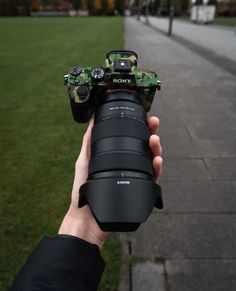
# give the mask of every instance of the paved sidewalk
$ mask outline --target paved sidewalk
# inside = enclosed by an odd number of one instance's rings
[[[124,277],[120,290],[145,291],[236,291],[236,285],[236,77],[169,38],[132,18],[126,18],[125,35],[126,49],[135,50],[139,56],[139,66],[157,71],[162,82],[162,92],[157,94],[150,114],[159,115],[161,122],[160,134],[164,152],[164,171],[160,183],[163,187],[164,203],[164,210],[160,211],[154,210],[148,221],[140,227],[138,231],[134,233],[121,235],[124,245],[127,250],[127,259],[131,262]]]
[[[236,32],[234,28],[228,27],[223,28],[222,26],[206,25],[195,24],[190,22],[174,19],[173,24],[173,34],[184,38],[196,44],[209,49],[213,52],[217,54],[228,58],[235,62],[236,62]],[[167,18],[153,17],[151,16],[148,18],[151,25],[162,30],[167,33],[169,24],[169,19]],[[145,21],[144,16],[141,20]]]
[[[184,21],[175,20],[173,26],[173,31],[172,40],[183,45],[190,50],[195,53],[201,56],[210,62],[214,64],[233,75],[236,76],[236,35],[233,29],[214,26],[208,26],[196,25],[192,23]],[[150,27],[162,34],[167,36],[168,26],[168,20],[165,18],[149,17],[148,19]],[[146,19],[142,15],[141,19],[142,23],[146,23]]]

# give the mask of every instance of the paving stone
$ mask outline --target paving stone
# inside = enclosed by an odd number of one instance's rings
[[[175,140],[180,139],[187,143],[192,141],[192,139],[189,133],[188,132],[186,127],[169,127],[165,125],[163,127],[161,123],[158,133],[160,135],[161,139],[161,141],[167,143],[177,141]]]
[[[235,141],[229,140],[211,140],[212,146],[214,147],[216,152],[219,157],[236,157],[236,139]],[[235,111],[236,113],[236,109],[235,107]]]
[[[160,128],[158,133],[160,137],[163,150],[163,157],[174,158],[191,158],[212,157],[218,157],[215,149],[210,141],[204,140],[193,140],[186,127],[170,127],[164,126]]]
[[[236,290],[235,282],[236,240],[236,195],[234,171],[236,167],[235,163],[236,121],[236,80],[234,75],[227,70],[222,62],[224,54],[214,62],[212,58],[208,60],[204,54],[204,50],[200,53],[190,48],[183,42],[177,42],[134,20],[126,17],[126,31],[125,36],[126,48],[137,52],[139,56],[139,66],[156,71],[162,82],[162,91],[158,92],[154,100],[150,115],[158,115],[161,121],[160,134],[164,152],[164,172],[160,182],[163,187],[165,209],[161,211],[155,210],[146,223],[142,224],[137,232],[129,234],[123,234],[123,238],[132,242],[132,252],[134,256],[152,262],[166,262],[164,266],[168,276],[169,285],[165,290],[172,291],[231,291]],[[213,41],[219,42],[229,51],[235,52],[231,46],[227,46],[218,38]],[[208,35],[202,32],[197,38],[197,45]],[[208,46],[208,39],[203,43],[208,49],[212,47],[218,51],[218,46]],[[193,26],[197,30],[205,31],[205,27]],[[138,278],[134,277],[134,285]],[[234,158],[224,160],[219,158]]]
[[[164,160],[163,173],[160,180],[161,181],[193,181],[212,180],[211,176],[202,159],[179,159],[167,158]]]
[[[166,269],[167,271],[169,291],[236,291],[236,260],[202,260],[196,261],[192,260],[168,260],[166,263]]]
[[[203,181],[193,182],[183,181],[185,182],[166,182],[161,183],[163,195],[164,205],[164,209],[160,212],[184,212],[191,213],[198,212],[203,213],[201,212],[209,213],[214,212],[227,213],[236,212],[235,193],[236,195],[236,181],[232,182],[207,181]]]
[[[173,34],[177,36],[181,36],[183,38],[188,40],[197,45],[201,47],[206,48],[214,54],[216,54],[225,58],[226,57],[230,61],[234,63],[236,58],[236,52],[235,54],[236,47],[235,40],[234,42],[235,33],[232,28],[226,28],[210,26],[206,27],[207,26],[199,26],[188,22],[175,20],[173,24]],[[149,17],[150,23],[160,29],[167,33],[168,29],[168,24],[169,20],[167,18],[153,17]]]
[[[183,90],[179,90],[178,95],[180,95],[177,100],[172,100],[172,98],[168,96],[168,100],[171,100],[172,104],[175,105],[175,112],[182,117],[182,118],[188,126],[190,118],[191,124],[197,123],[202,120],[205,121],[213,120],[215,122],[226,119],[230,118],[234,123],[236,120],[232,107],[228,104],[227,99],[221,99],[219,92],[215,92],[215,88],[210,88],[202,97],[198,96],[200,87],[195,89],[191,87],[194,92],[191,92],[191,95],[189,97],[189,92],[190,86]],[[232,89],[230,97],[234,94]]]
[[[204,109],[204,104],[198,108],[193,109],[189,106],[189,102],[185,102],[187,103],[187,109],[181,108],[180,106],[176,107],[176,111],[179,111],[179,116],[181,113],[182,122],[187,125],[189,129],[193,128],[196,132],[198,134],[197,129],[200,131],[203,126],[206,126],[209,132],[213,129],[214,135],[210,133],[209,136],[211,139],[217,135],[217,139],[224,139],[224,130],[227,135],[230,131],[234,132],[236,121],[236,117],[234,113],[225,106],[220,109],[216,108],[213,110],[208,110],[206,106]],[[225,123],[222,123],[222,120],[227,120],[228,128],[226,129]],[[207,138],[206,134],[201,136],[195,136],[198,138],[203,136],[205,140]],[[219,127],[219,131],[217,132],[218,127]]]
[[[165,139],[161,139],[161,142],[163,150],[163,156],[165,160],[166,156],[168,158],[200,158],[207,157],[211,158],[218,157],[218,156],[215,149],[211,143],[211,141],[205,140],[197,140],[187,141],[180,136],[179,138],[174,138],[167,141]]]
[[[119,235],[122,242],[122,250],[123,256],[122,254],[123,263],[121,273],[121,279],[117,291],[130,291],[130,272],[129,253],[129,245],[128,241],[129,241],[128,235],[126,238],[123,233],[120,233]]]
[[[206,121],[199,119],[199,123],[197,124],[188,126],[189,131],[195,139],[200,138],[200,139],[227,140],[231,140],[236,141],[236,128],[233,121],[225,122],[224,124],[221,119],[217,122],[213,119],[210,123],[210,120]]]
[[[158,116],[161,121],[161,123],[165,124],[166,126],[173,127],[184,125],[184,123],[182,120],[181,116],[178,115],[176,111],[173,107],[171,103],[167,103],[167,99],[166,101],[164,97],[163,99],[162,96],[163,93],[161,91],[160,95],[161,96],[157,95],[153,102],[153,105],[151,110],[149,114],[147,115],[150,116],[154,115]],[[165,113],[168,112],[168,115]]]
[[[166,259],[170,258],[181,259],[192,258],[190,259],[215,258],[236,258],[236,214],[193,214],[152,214],[147,222],[141,225],[137,232],[132,234],[132,253],[138,257],[151,258],[159,258]]]
[[[165,286],[164,269],[163,264],[159,263],[155,263],[148,261],[144,261],[146,262],[142,262],[136,263],[133,267],[133,286],[132,291],[166,291]]]
[[[236,158],[227,158],[215,159],[211,159],[207,158],[205,160],[209,169],[213,176],[215,180],[226,180],[235,181],[236,179]]]

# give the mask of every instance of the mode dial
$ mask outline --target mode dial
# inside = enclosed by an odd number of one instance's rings
[[[70,74],[74,76],[76,76],[80,74],[81,73],[81,69],[77,66],[74,66],[70,68]]]
[[[101,68],[96,68],[98,67],[94,68],[91,70],[91,77],[95,80],[101,80],[103,79],[105,75],[105,71]]]

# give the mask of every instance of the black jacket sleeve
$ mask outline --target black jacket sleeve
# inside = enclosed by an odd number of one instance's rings
[[[105,264],[100,254],[99,248],[95,245],[89,243],[79,238],[67,235],[58,235],[53,238],[44,237],[36,249],[32,254],[15,279],[11,288],[10,291],[88,291],[97,290],[98,285],[105,267]]]

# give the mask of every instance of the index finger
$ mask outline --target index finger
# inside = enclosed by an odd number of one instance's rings
[[[157,134],[157,133],[159,126],[160,123],[159,118],[155,117],[157,116],[153,116],[148,119],[148,124],[150,131],[151,135],[153,134]]]

